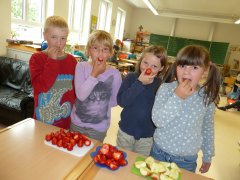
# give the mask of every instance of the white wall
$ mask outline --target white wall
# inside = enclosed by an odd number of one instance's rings
[[[7,38],[11,38],[11,20],[10,22],[11,16],[11,1],[9,0],[1,0],[0,5],[0,12],[1,22],[0,39],[0,55],[5,55],[6,53],[6,47],[7,45],[6,40]]]
[[[54,15],[57,15],[63,17],[67,22],[68,20],[68,0],[55,0],[54,3]]]

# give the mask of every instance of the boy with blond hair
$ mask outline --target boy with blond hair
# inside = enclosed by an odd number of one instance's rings
[[[45,22],[43,35],[45,40],[47,41],[48,47],[46,50],[40,52],[34,53],[30,59],[29,65],[30,65],[31,82],[32,82],[34,97],[34,118],[48,124],[51,124],[62,128],[69,129],[70,125],[70,116],[73,104],[75,100],[74,82],[74,78],[75,68],[77,62],[75,58],[71,55],[64,52],[64,48],[66,44],[69,31],[68,29],[68,25],[62,17],[58,16],[49,16]]]

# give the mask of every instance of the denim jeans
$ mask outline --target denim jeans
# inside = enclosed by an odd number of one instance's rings
[[[170,163],[175,162],[180,168],[185,169],[192,172],[195,172],[197,165],[196,161],[198,156],[197,155],[189,156],[175,156],[163,151],[154,143],[150,153],[150,157],[151,156],[155,159],[159,161],[170,162]]]

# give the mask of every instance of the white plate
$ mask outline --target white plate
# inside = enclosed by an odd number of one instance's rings
[[[94,144],[91,140],[91,142],[90,146],[87,146],[83,145],[83,147],[79,147],[76,145],[74,146],[72,151],[68,151],[67,149],[62,147],[58,147],[57,145],[54,145],[50,142],[52,141],[48,141],[44,140],[44,142],[45,144],[54,148],[62,151],[73,155],[79,157],[81,157],[85,155],[89,150],[93,148]]]

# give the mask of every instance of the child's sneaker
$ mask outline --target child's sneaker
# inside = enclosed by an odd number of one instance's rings
[[[216,107],[219,109],[223,111],[226,111],[227,110],[226,107]]]

